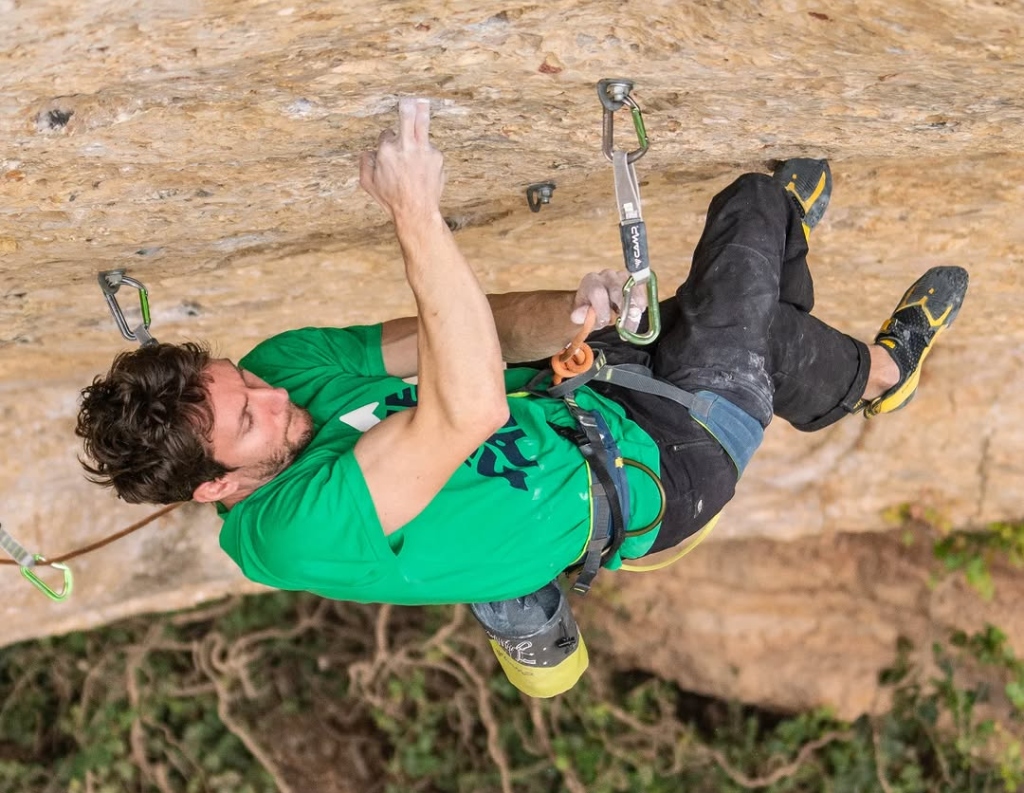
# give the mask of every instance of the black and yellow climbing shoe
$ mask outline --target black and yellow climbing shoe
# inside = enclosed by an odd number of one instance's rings
[[[895,411],[907,405],[915,394],[919,383],[922,365],[940,334],[952,324],[961,306],[968,287],[969,275],[964,268],[953,266],[931,268],[909,288],[892,314],[882,325],[873,342],[885,348],[896,363],[900,373],[900,380],[878,398],[862,404],[866,418]]]
[[[773,172],[773,179],[781,184],[790,196],[800,213],[805,236],[809,237],[810,232],[821,220],[827,208],[832,193],[832,179],[827,159],[793,158],[782,163]]]

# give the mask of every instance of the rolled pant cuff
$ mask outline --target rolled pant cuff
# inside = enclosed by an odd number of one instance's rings
[[[792,424],[796,429],[806,432],[817,431],[838,421],[853,412],[855,408],[861,400],[869,378],[871,365],[870,353],[867,345],[857,339],[851,339],[856,348],[858,356],[858,363],[857,372],[846,394],[839,404],[820,417],[810,422],[802,424]]]

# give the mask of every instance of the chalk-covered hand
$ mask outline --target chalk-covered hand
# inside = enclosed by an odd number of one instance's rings
[[[622,288],[629,276],[625,270],[606,269],[596,273],[589,273],[584,276],[576,292],[570,318],[573,323],[581,324],[585,321],[588,308],[592,307],[596,315],[596,327],[605,327],[614,321],[621,309],[622,297]],[[637,289],[632,292],[628,316],[624,318],[624,326],[631,331],[636,331],[643,314],[647,307],[647,299],[646,290]]]
[[[430,104],[428,99],[402,98],[399,102],[399,120],[398,133],[388,128],[379,134],[376,151],[363,152],[360,162],[360,184],[396,221],[428,217],[439,210],[439,203],[444,184],[443,155],[429,142]]]

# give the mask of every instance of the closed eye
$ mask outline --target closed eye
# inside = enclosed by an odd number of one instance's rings
[[[239,435],[245,434],[252,428],[253,422],[253,417],[250,408],[248,394],[246,393],[244,404],[239,423]],[[233,365],[242,383],[243,388],[247,388],[248,384],[245,376],[246,372],[235,364]]]

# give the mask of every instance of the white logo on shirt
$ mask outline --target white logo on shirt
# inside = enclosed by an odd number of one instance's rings
[[[373,412],[379,404],[379,402],[375,402],[339,416],[339,421],[361,432],[367,431],[380,422],[380,419],[375,416]]]

